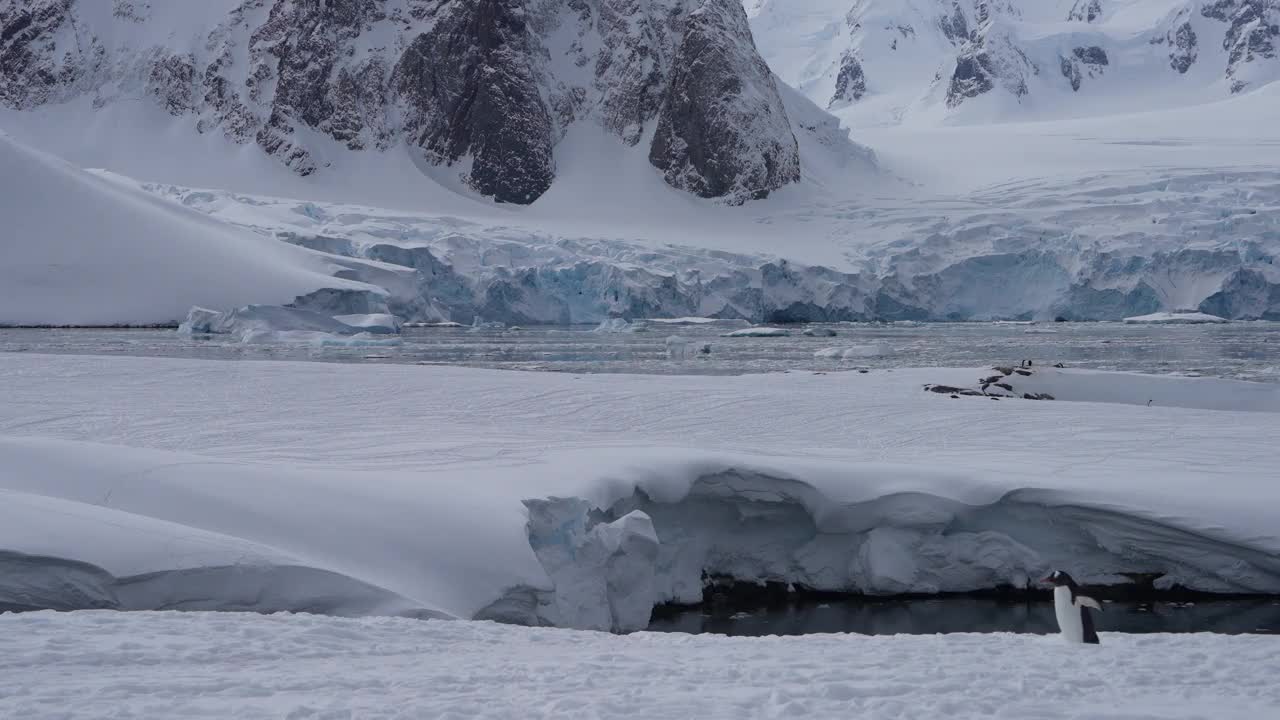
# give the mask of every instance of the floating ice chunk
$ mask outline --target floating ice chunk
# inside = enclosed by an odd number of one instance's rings
[[[272,305],[251,305],[227,312],[218,312],[195,306],[189,311],[187,320],[179,326],[179,332],[188,334],[201,333],[239,335],[242,340],[264,333],[305,332],[339,335],[353,335],[359,333],[360,329],[323,314],[308,310]]]
[[[610,318],[601,322],[592,332],[599,333],[628,333],[647,332],[647,329],[642,322],[631,323],[624,319],[620,318]]]
[[[1218,324],[1231,322],[1228,319],[1199,312],[1159,312],[1146,315],[1124,318],[1125,324]]]
[[[467,327],[461,323],[451,321],[429,322],[415,322],[403,322],[401,328],[456,328]]]
[[[711,355],[711,343],[699,343],[692,339],[681,336],[669,336],[665,340],[668,358],[674,360],[687,360],[698,354]]]
[[[1036,328],[1032,327],[1024,330],[1024,334],[1037,334],[1041,335],[1058,334],[1058,331],[1052,329],[1042,328]]]
[[[469,331],[472,332],[499,331],[507,329],[505,323],[499,321],[487,322],[483,321],[479,316],[476,316]]]
[[[750,326],[749,322],[739,319],[724,319],[701,317],[681,317],[677,318],[656,318],[644,320],[648,323],[674,325],[707,325],[714,324],[735,327],[741,327]]]
[[[885,343],[874,343],[872,344],[826,348],[816,351],[814,355],[815,359],[846,360],[887,356],[893,354],[893,349]]]
[[[731,332],[724,335],[724,337],[786,337],[790,336],[790,331],[781,328],[767,327],[752,327]]]
[[[401,326],[400,319],[394,315],[383,313],[363,314],[341,315],[334,316],[334,319],[365,332],[375,334],[399,334]]]
[[[803,330],[802,335],[810,337],[833,337],[837,336],[837,332],[830,328],[821,327],[817,328],[813,327],[808,327]]]
[[[241,342],[248,344],[308,344],[320,347],[392,347],[401,345],[403,341],[399,338],[383,334],[361,333],[354,335],[339,335],[331,333],[312,331],[291,331],[251,330],[241,335]]]

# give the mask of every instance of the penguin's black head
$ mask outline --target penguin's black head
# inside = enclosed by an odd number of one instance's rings
[[[1042,583],[1050,584],[1056,587],[1059,586],[1076,587],[1076,583],[1070,575],[1061,571],[1055,571],[1041,580]]]

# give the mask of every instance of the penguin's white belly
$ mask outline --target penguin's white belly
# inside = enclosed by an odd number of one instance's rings
[[[1075,606],[1072,600],[1071,590],[1064,586],[1059,586],[1054,589],[1054,602],[1056,618],[1062,635],[1067,642],[1078,643],[1084,643],[1084,630],[1081,617],[1081,609]]]

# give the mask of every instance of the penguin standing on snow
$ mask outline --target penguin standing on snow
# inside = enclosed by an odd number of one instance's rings
[[[1079,593],[1079,587],[1069,574],[1061,571],[1055,571],[1041,581],[1054,586],[1054,601],[1056,618],[1062,635],[1067,642],[1075,643],[1100,644],[1089,609],[1093,608],[1101,611],[1102,607],[1096,600]]]

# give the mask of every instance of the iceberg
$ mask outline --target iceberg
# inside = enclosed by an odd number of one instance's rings
[[[1218,324],[1231,322],[1228,319],[1200,312],[1159,312],[1140,316],[1128,317],[1123,320],[1127,324]]]
[[[751,327],[733,331],[722,336],[734,338],[741,337],[787,337],[791,334],[787,329],[772,327]]]

